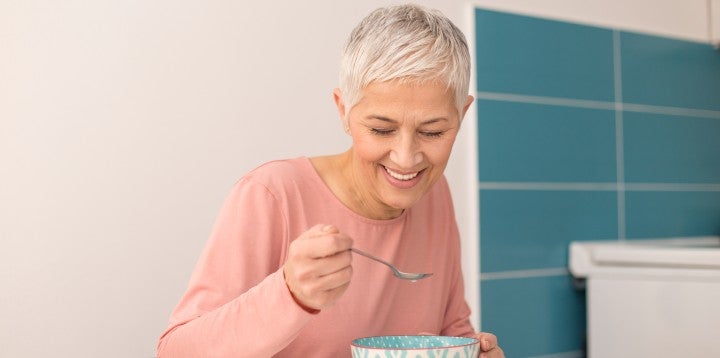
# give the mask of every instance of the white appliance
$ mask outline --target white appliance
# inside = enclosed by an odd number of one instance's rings
[[[720,357],[720,237],[695,237],[654,240],[596,241],[572,242],[570,246],[569,269],[574,277],[584,281],[587,292],[587,310],[588,358],[651,357]]]

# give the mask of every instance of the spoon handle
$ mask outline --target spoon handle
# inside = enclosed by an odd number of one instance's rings
[[[383,264],[391,268],[391,269],[395,269],[395,267],[387,262],[377,257],[353,247],[349,249],[358,254],[366,257]]]

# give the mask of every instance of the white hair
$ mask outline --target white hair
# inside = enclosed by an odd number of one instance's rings
[[[362,89],[371,83],[397,80],[418,84],[430,81],[441,81],[454,93],[456,105],[460,114],[466,102],[469,88],[470,66],[470,55],[464,35],[448,18],[438,11],[409,4],[376,9],[362,20],[352,32],[345,46],[340,68],[339,85],[347,112],[360,100]]]

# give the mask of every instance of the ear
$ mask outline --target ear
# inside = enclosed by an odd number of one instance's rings
[[[346,109],[341,90],[338,88],[333,89],[333,98],[339,113],[342,123],[344,129],[349,135],[349,126],[348,121],[346,117]]]
[[[474,97],[470,95],[468,95],[466,102],[462,111],[462,115],[461,118],[465,118],[464,117],[467,111],[474,101]]]

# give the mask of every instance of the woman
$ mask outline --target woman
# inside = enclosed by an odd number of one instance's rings
[[[474,99],[468,95],[470,59],[463,35],[443,14],[412,5],[377,9],[356,26],[346,46],[341,67],[340,86],[333,96],[346,131],[354,143],[347,152],[331,156],[275,161],[258,167],[238,181],[223,207],[214,230],[192,276],[188,289],[176,308],[158,346],[158,357],[349,357],[351,339],[372,335],[433,334],[460,336],[479,336],[484,357],[503,357],[494,335],[474,332],[468,319],[470,311],[463,297],[459,239],[449,190],[443,174],[463,116]],[[398,280],[386,267],[363,257],[352,258],[351,247],[356,247],[389,260],[408,272],[434,272],[432,277],[416,282]]]

